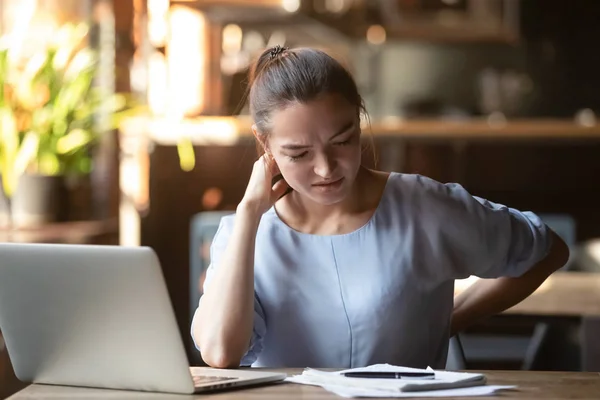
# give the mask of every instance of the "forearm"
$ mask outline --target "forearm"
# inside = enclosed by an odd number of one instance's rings
[[[517,278],[482,279],[478,281],[462,293],[455,299],[451,330],[452,335],[464,329],[474,323],[487,317],[497,314],[518,304],[530,295],[555,271],[564,265],[568,259],[569,253],[567,246],[559,237],[553,233],[553,244],[547,256],[523,275]]]
[[[237,211],[233,230],[228,243],[227,248],[212,278],[210,285],[201,298],[195,319],[196,323],[193,329],[193,335],[201,350],[202,356],[205,362],[214,367],[237,367],[248,347],[253,329],[254,313],[254,264],[255,242],[260,215],[251,209],[241,205]]]

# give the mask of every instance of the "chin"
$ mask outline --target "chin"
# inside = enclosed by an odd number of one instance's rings
[[[318,189],[313,187],[309,188],[307,195],[313,202],[326,206],[334,205],[341,202],[346,199],[350,192],[350,188],[346,184],[342,184],[341,187],[333,189]]]

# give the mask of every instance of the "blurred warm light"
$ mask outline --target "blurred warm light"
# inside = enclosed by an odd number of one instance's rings
[[[577,112],[575,116],[575,122],[579,125],[586,127],[592,127],[596,125],[596,116],[593,110],[589,108],[585,108]]]
[[[242,46],[243,32],[240,26],[235,24],[230,24],[223,27],[222,38],[222,50],[224,54],[228,55],[232,55],[236,54],[240,52]]]
[[[326,0],[325,5],[326,9],[331,12],[334,13],[340,13],[346,10],[347,6],[348,5],[346,0]]]
[[[73,58],[69,65],[65,71],[65,79],[73,79],[81,73],[87,68],[91,65],[96,57],[91,49],[81,49]]]
[[[130,66],[129,76],[131,89],[133,93],[145,93],[149,90],[148,79],[149,69],[149,65],[150,61],[146,62],[144,58],[139,51],[136,51],[133,56]]]
[[[275,46],[279,44],[281,46],[285,45],[286,41],[286,36],[284,31],[278,30],[274,30],[268,40],[267,44],[267,48],[270,48]]]
[[[242,70],[248,66],[249,62],[248,57],[243,53],[239,53],[236,55],[230,55],[232,56],[223,55],[220,62],[221,72],[225,75],[232,75]]]
[[[202,117],[194,119],[189,119],[175,120],[168,118],[154,118],[144,121],[129,121],[128,127],[132,129],[136,129],[149,134],[154,141],[159,144],[173,144],[185,138],[189,139],[193,144],[207,144],[230,145],[234,144],[238,141],[240,134],[236,120],[229,117]]]
[[[503,112],[495,111],[491,113],[490,113],[487,119],[488,126],[491,128],[502,128],[506,126],[507,125],[507,121],[506,117]]]
[[[70,59],[78,49],[78,45],[84,41],[84,38],[89,34],[89,27],[85,24],[79,24],[74,26],[68,25],[62,26],[52,40],[57,49],[56,53],[53,60],[53,66],[58,69],[62,69],[66,67],[70,60]]]
[[[141,215],[148,211],[150,205],[149,196],[149,159],[148,144],[146,134],[147,118],[137,116],[126,119],[121,127],[120,144],[119,185],[122,199],[119,203],[119,244],[125,246],[139,246],[141,242]]]
[[[594,261],[599,265],[600,265],[600,240],[594,240],[586,246],[587,255],[588,253]]]
[[[148,59],[148,77],[151,84],[148,86],[147,97],[148,105],[153,114],[158,115],[163,115],[166,111],[168,86],[167,77],[168,75],[166,59],[162,53],[155,51]]]
[[[89,33],[89,26],[83,22],[79,24],[65,24],[59,27],[57,31],[52,35],[51,41],[56,48],[58,48],[57,57],[62,50],[75,50],[78,44],[80,44]],[[110,18],[111,10],[105,11],[106,7],[97,7],[97,11],[107,13]],[[105,13],[102,17],[106,17]],[[67,47],[65,49],[61,47]]]
[[[146,137],[159,145],[174,145],[185,139],[195,145],[206,145],[211,144],[229,146],[237,143],[242,135],[251,135],[249,128],[251,120],[237,117],[210,117],[206,116],[175,120],[170,118],[145,115],[125,118],[120,127],[125,136],[133,138]],[[125,145],[125,148],[133,147]]]
[[[373,25],[368,28],[366,35],[368,41],[372,44],[378,45],[383,44],[386,40],[386,32],[384,27],[380,25]]]
[[[141,219],[137,210],[132,202],[123,200],[119,202],[119,246],[128,246],[133,247],[141,245]]]
[[[255,31],[250,31],[244,35],[243,44],[243,50],[251,54],[262,51],[265,46],[265,41],[263,37],[259,32]]]
[[[282,8],[286,11],[292,13],[298,11],[300,7],[300,0],[282,0]]]
[[[204,193],[202,197],[202,205],[204,209],[208,210],[212,210],[216,209],[222,202],[223,198],[223,194],[222,190],[216,187],[209,187]]]
[[[11,23],[8,32],[5,32],[7,36],[5,45],[9,50],[9,56],[12,62],[19,62],[22,58],[26,58],[31,54],[35,53],[36,49],[44,45],[51,40],[58,27],[56,21],[48,15],[40,13],[36,13],[38,6],[38,0],[21,0],[15,8],[10,16]]]
[[[169,0],[147,0],[148,20],[148,38],[151,44],[156,47],[163,47],[166,43],[168,31],[168,22]]]
[[[132,93],[147,96],[149,84],[148,73],[147,46],[145,43],[145,37],[147,34],[147,9],[145,0],[133,0],[133,21],[132,38],[135,48],[132,58],[129,70],[129,76]]]
[[[441,1],[447,5],[453,6],[458,4],[459,2],[459,0],[443,0]]]
[[[205,74],[206,40],[206,18],[200,11],[184,6],[172,6],[170,14],[170,35],[167,48],[168,82],[169,90],[167,113],[171,118],[182,118],[186,116],[200,113],[204,105]]]

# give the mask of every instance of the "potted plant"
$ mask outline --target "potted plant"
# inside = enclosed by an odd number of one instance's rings
[[[119,119],[132,107],[124,95],[105,93],[94,84],[98,71],[97,54],[86,44],[87,26],[67,24],[58,31],[56,37],[23,62],[12,56],[13,48],[8,46],[0,47],[0,166],[6,218],[9,223],[20,226],[29,226],[60,220],[65,211],[62,205],[67,204],[65,182],[88,176],[92,168],[93,151],[102,135],[117,126]],[[100,129],[97,122],[97,113],[99,109],[107,110],[111,118],[111,124]]]

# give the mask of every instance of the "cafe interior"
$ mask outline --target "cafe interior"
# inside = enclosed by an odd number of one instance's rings
[[[0,0],[0,64],[1,156],[0,242],[147,246],[156,251],[191,366],[204,364],[189,335],[191,319],[200,298],[212,241],[222,217],[234,212],[244,193],[257,153],[246,96],[249,66],[267,47],[317,47],[334,56],[350,70],[366,103],[368,118],[363,119],[363,137],[371,150],[364,153],[364,163],[383,171],[425,175],[438,181],[460,183],[472,194],[536,214],[570,246],[569,261],[523,302],[460,333],[460,347],[450,349],[447,368],[469,370],[600,371],[600,123],[600,55],[598,51],[600,2],[596,0],[167,0]],[[26,386],[16,378],[0,332],[0,399]],[[479,279],[475,276],[454,282],[457,294]],[[45,141],[50,129],[58,140]],[[63,113],[46,113],[64,107]]]

